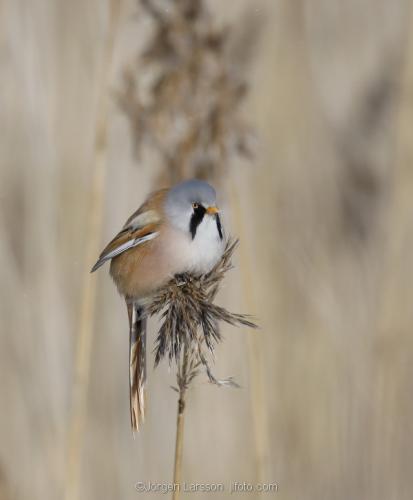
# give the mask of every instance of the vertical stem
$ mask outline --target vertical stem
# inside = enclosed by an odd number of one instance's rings
[[[183,355],[182,367],[178,376],[179,395],[177,412],[176,435],[174,467],[173,484],[173,493],[172,500],[179,500],[180,495],[182,466],[183,445],[184,425],[184,415],[186,403],[185,399],[187,386],[188,358],[188,348],[185,344]]]
[[[87,413],[87,400],[91,360],[93,344],[95,300],[96,294],[96,278],[92,279],[89,273],[90,266],[98,253],[99,249],[103,216],[105,172],[108,126],[108,86],[113,55],[115,39],[119,18],[121,0],[109,0],[110,11],[108,32],[104,50],[99,101],[97,112],[94,143],[94,158],[92,168],[92,177],[91,196],[88,217],[88,237],[85,255],[84,284],[82,288],[77,343],[74,364],[74,378],[72,390],[72,405],[68,423],[68,436],[64,490],[64,499],[69,500],[75,500],[79,497],[80,467],[81,456]]]
[[[254,462],[255,460],[255,477],[257,482],[263,482],[270,477],[269,465],[270,453],[268,442],[270,442],[269,435],[268,410],[266,380],[263,371],[264,362],[263,358],[262,345],[255,336],[247,335],[249,362],[250,390],[250,398],[252,421],[252,431],[254,439],[255,451]],[[245,245],[240,245],[240,267],[243,295],[249,310],[256,311],[257,307],[253,289],[249,284],[254,282],[252,278],[251,259],[247,251]],[[242,241],[247,239],[242,213],[242,209],[236,189],[232,185],[230,193],[235,225],[237,233]],[[256,496],[260,497],[264,494],[261,492]]]

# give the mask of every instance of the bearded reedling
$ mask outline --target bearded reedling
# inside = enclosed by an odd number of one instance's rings
[[[146,374],[146,305],[150,300],[151,296],[177,274],[188,273],[199,275],[208,273],[221,258],[225,247],[224,236],[218,209],[216,205],[216,194],[214,188],[206,182],[198,180],[187,180],[169,189],[164,189],[151,194],[143,204],[127,221],[123,228],[105,248],[99,257],[91,272],[95,271],[107,261],[111,260],[110,273],[120,293],[125,299],[128,312],[130,333],[129,354],[130,376],[130,402],[131,424],[133,430],[138,430],[140,422],[143,422],[145,410],[144,393]]]

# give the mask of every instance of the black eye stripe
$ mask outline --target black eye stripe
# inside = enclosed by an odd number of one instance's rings
[[[204,217],[206,210],[202,205],[198,205],[194,210],[190,220],[190,227],[189,227],[192,238],[193,239],[194,239],[197,231],[197,229]]]
[[[215,216],[216,220],[217,227],[220,239],[222,240],[223,238],[222,227],[220,219],[218,212]]]

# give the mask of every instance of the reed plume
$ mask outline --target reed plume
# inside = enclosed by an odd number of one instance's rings
[[[228,159],[238,155],[251,156],[251,131],[241,116],[241,106],[247,91],[247,87],[238,55],[240,50],[231,51],[229,42],[234,40],[229,30],[217,27],[203,0],[174,0],[166,2],[151,0],[141,0],[140,4],[145,18],[151,20],[152,32],[137,61],[125,67],[123,78],[123,89],[117,94],[119,105],[129,119],[135,151],[141,160],[147,158],[152,164],[159,166],[158,185],[173,184],[185,178],[195,177],[212,181],[221,180],[228,169]],[[245,44],[243,39],[238,45]]]

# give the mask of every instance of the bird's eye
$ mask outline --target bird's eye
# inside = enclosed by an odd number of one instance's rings
[[[192,202],[192,207],[195,211],[196,210],[199,208],[199,204],[194,202],[193,204]]]

